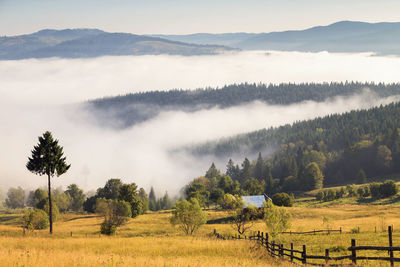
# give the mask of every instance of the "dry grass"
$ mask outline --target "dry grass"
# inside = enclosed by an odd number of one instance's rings
[[[251,244],[239,241],[231,242],[225,242],[203,237],[198,238],[184,237],[140,237],[130,238],[112,237],[90,238],[70,238],[66,239],[54,238],[41,238],[29,237],[25,238],[1,237],[0,260],[3,266],[274,266],[267,264],[267,260],[258,249],[251,250]]]
[[[215,227],[219,233],[233,235],[234,231],[229,224],[212,224],[204,225],[194,237],[184,236],[178,229],[171,226],[169,222],[170,212],[145,214],[134,219],[119,229],[117,236],[107,237],[99,235],[99,225],[102,221],[101,217],[93,216],[68,214],[62,215],[60,220],[54,225],[55,233],[50,237],[47,230],[39,231],[22,236],[22,231],[18,224],[18,219],[10,215],[0,222],[0,258],[1,266],[265,266],[288,265],[288,263],[275,262],[266,255],[264,251],[249,241],[223,241],[212,238],[211,233]],[[288,246],[292,241],[299,250],[301,245],[306,244],[308,252],[312,254],[324,255],[324,249],[329,248],[332,256],[348,254],[347,248],[350,244],[351,239],[356,239],[358,245],[378,245],[382,246],[388,244],[387,233],[381,231],[389,225],[394,225],[394,245],[400,245],[400,214],[400,207],[396,205],[379,206],[355,205],[341,205],[321,208],[314,208],[294,207],[289,209],[293,217],[291,231],[306,231],[330,228],[335,230],[342,226],[343,234],[317,235],[282,235],[276,239]],[[208,219],[214,219],[226,217],[227,213],[220,211],[208,211]],[[260,220],[255,223],[252,229],[267,232],[265,224]],[[360,227],[360,233],[350,233],[352,229]],[[377,263],[371,262],[369,266],[381,266]],[[384,252],[375,255],[386,256]]]
[[[103,219],[95,216],[69,215],[63,215],[59,221],[54,224],[54,236],[48,235],[48,230],[38,231],[22,236],[22,230],[17,224],[17,220],[12,221],[15,225],[0,225],[0,258],[1,266],[265,266],[288,265],[276,262],[266,256],[264,252],[252,243],[239,241],[227,242],[211,238],[212,226],[208,225],[202,228],[198,234],[192,237],[184,236],[175,228],[170,225],[169,221],[170,213],[154,213],[143,215],[134,219],[119,229],[118,235],[110,237],[99,235],[99,225]],[[211,211],[210,217],[220,216],[225,214]]]

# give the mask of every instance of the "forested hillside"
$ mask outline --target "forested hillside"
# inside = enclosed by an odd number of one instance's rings
[[[157,115],[162,110],[177,110],[194,111],[206,108],[217,107],[224,108],[249,103],[257,100],[270,104],[274,104],[285,105],[304,101],[308,100],[320,102],[332,97],[339,96],[348,96],[358,93],[367,88],[380,97],[383,97],[400,94],[400,84],[395,84],[347,82],[343,83],[322,83],[284,84],[275,85],[271,84],[251,84],[247,83],[230,85],[219,88],[209,88],[193,90],[182,90],[158,91],[146,92],[99,99],[88,102],[86,106],[98,117],[102,119],[102,123],[108,120],[114,125],[118,125],[121,127],[127,127],[139,122],[149,119]]]
[[[260,153],[258,160],[251,163],[246,157],[240,167],[229,160],[226,174],[243,184],[247,180],[254,177],[265,184],[268,192],[308,190],[327,185],[362,183],[369,177],[382,176],[400,172],[400,103],[393,103],[386,106],[377,107],[367,110],[352,111],[341,115],[331,115],[326,117],[258,131],[203,145],[196,148],[191,152],[199,156],[214,154],[220,157],[228,157],[233,154],[238,153],[246,146],[252,154],[274,148],[276,152],[264,159]]]

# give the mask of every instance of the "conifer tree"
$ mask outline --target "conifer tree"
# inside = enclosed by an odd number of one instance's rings
[[[51,132],[47,131],[42,136],[38,138],[39,142],[32,151],[32,156],[28,158],[28,161],[26,165],[27,169],[35,174],[40,175],[47,175],[48,179],[49,212],[50,234],[54,233],[53,232],[53,208],[51,194],[51,178],[55,175],[59,176],[67,172],[71,165],[66,164],[66,156],[64,158],[63,147],[58,144],[58,140],[53,138]]]
[[[254,177],[260,181],[263,179],[264,173],[264,162],[261,153],[259,152],[258,158],[255,165],[254,172]]]
[[[155,194],[154,189],[152,186],[149,194],[149,209],[153,211],[157,210],[156,203],[156,198]]]

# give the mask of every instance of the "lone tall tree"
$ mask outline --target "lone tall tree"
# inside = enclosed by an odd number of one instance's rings
[[[32,156],[28,158],[28,162],[26,166],[28,170],[38,175],[47,175],[48,179],[48,186],[49,208],[50,235],[53,231],[52,225],[53,221],[51,191],[51,182],[50,178],[55,175],[59,176],[65,173],[71,166],[66,164],[66,157],[63,156],[63,147],[58,145],[58,140],[53,139],[51,132],[47,131],[42,136],[38,138],[39,142],[32,151]]]

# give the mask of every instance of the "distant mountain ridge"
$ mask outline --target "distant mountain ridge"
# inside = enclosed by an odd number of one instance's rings
[[[32,34],[8,37],[0,37],[0,59],[10,60],[30,58],[45,58],[49,57],[72,58],[82,58],[95,57],[109,55],[151,55],[166,54],[190,56],[193,55],[210,55],[219,53],[225,51],[230,51],[235,49],[219,45],[207,45],[189,44],[177,41],[168,40],[157,37],[124,33],[110,33],[95,29],[69,29],[65,30],[43,30]]]
[[[243,33],[217,34],[201,34],[179,35],[153,35],[156,36],[177,41],[183,41],[198,44],[222,44],[228,46],[245,50],[268,50],[291,51],[316,52],[322,51],[337,52],[373,52],[384,55],[400,55],[400,22],[392,22],[370,23],[354,21],[341,21],[325,26],[318,26],[303,30],[296,30],[255,34]]]
[[[400,22],[391,22],[371,23],[352,21],[341,21],[325,26],[318,26],[307,29],[265,33],[225,33],[221,34],[199,33],[184,35],[139,35],[127,33],[111,33],[96,29],[86,29],[44,30],[31,34],[7,37],[0,37],[0,60],[13,60],[17,59],[54,57],[69,58],[84,58],[111,55],[155,55],[164,54],[190,56],[195,55],[212,55],[227,51],[248,50],[268,50],[314,52],[320,51],[354,53],[365,52],[373,52],[379,55],[400,55]]]

